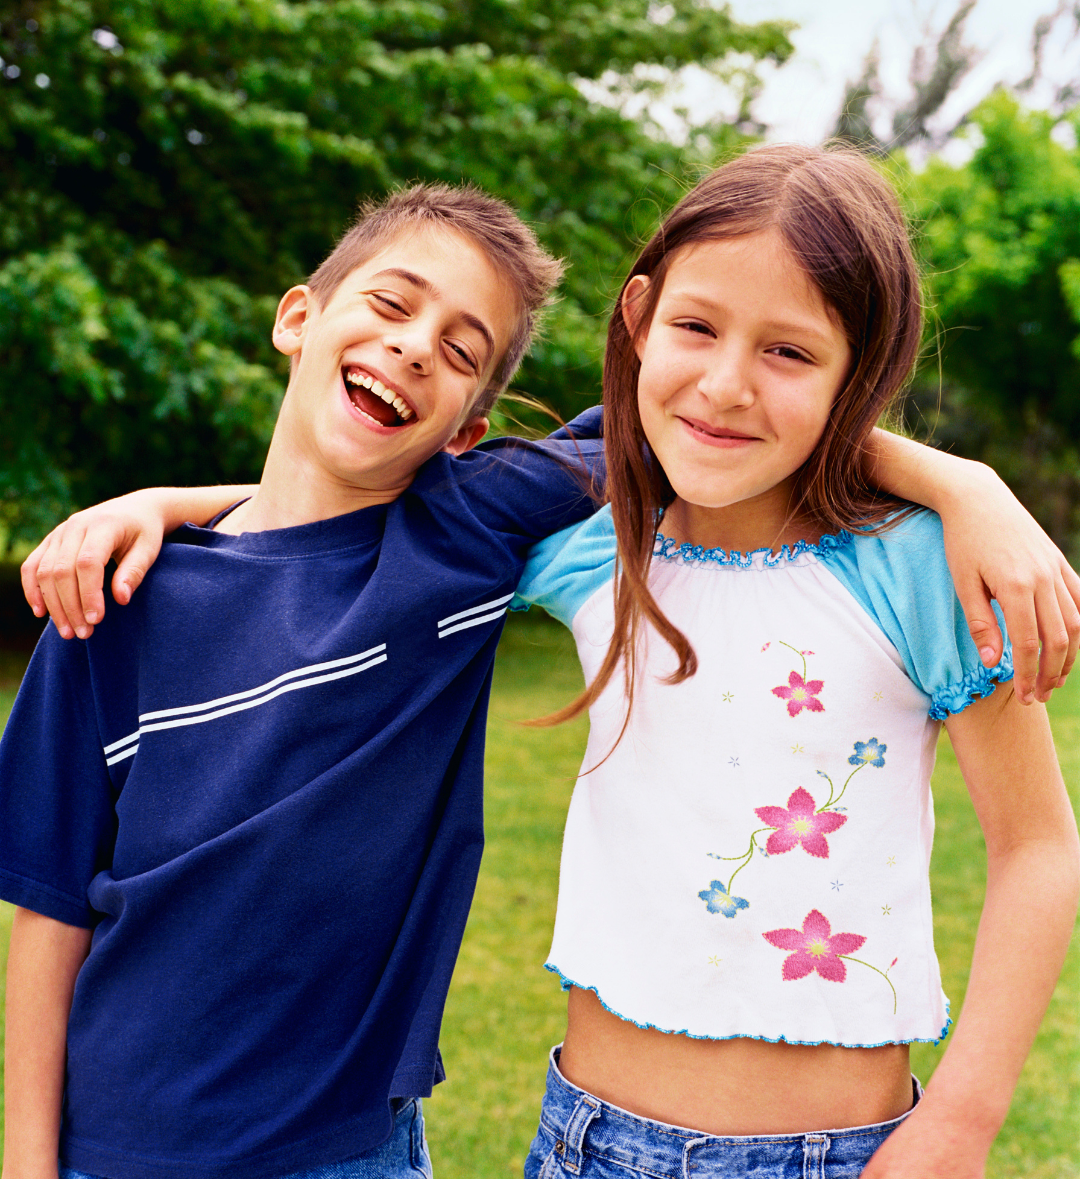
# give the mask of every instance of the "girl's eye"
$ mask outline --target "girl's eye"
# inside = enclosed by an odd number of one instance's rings
[[[771,350],[774,354],[782,357],[786,359],[791,359],[807,363],[811,363],[809,357],[797,349],[789,346],[779,346]]]
[[[686,321],[675,324],[677,327],[692,333],[710,336],[714,334],[711,328],[707,325],[699,321]]]

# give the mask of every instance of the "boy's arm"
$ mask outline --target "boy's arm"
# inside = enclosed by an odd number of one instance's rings
[[[118,567],[112,579],[113,596],[119,604],[127,603],[158,555],[164,535],[186,522],[205,523],[232,504],[253,494],[255,486],[221,486],[200,488],[156,488],[130,493],[77,513],[55,528],[25,560],[20,571],[24,593],[37,618],[49,614],[62,638],[87,637],[104,615],[103,577],[106,563],[114,557]]]
[[[945,722],[984,834],[987,850],[987,887],[963,1009],[947,1049],[914,1113],[880,1148],[864,1172],[864,1179],[983,1179],[987,1153],[1007,1113],[1012,1094],[1059,975],[1075,919],[1080,872],[1077,831],[1055,755],[1045,710],[1040,706],[1022,708],[1007,683]]]
[[[1001,605],[1013,646],[1017,693],[1023,703],[1047,699],[1073,667],[1080,640],[1080,580],[1059,551],[992,469],[877,429],[872,438],[867,475],[881,490],[933,509],[942,517],[949,568],[970,630],[985,666],[995,666],[1002,654],[1002,637],[989,602],[992,597]]]
[[[76,976],[89,950],[91,931],[57,921],[24,908],[15,909],[7,971],[5,1061],[5,1129],[2,1179],[57,1179],[59,1134],[65,1069],[66,1030]]]

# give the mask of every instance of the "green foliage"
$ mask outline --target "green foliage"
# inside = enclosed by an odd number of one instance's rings
[[[5,372],[0,447],[0,528],[30,534],[68,508],[142,484],[256,477],[286,372],[266,339],[275,298],[312,270],[350,220],[359,199],[412,180],[472,180],[510,201],[536,224],[547,246],[574,262],[548,338],[527,365],[521,384],[570,414],[595,395],[606,302],[634,240],[679,193],[684,168],[737,137],[731,128],[707,128],[690,152],[679,151],[644,125],[586,100],[574,82],[648,64],[720,63],[731,52],[781,61],[791,50],[782,25],[743,26],[704,0],[676,0],[659,11],[646,0],[459,0],[452,4],[411,0],[14,0],[0,22],[0,344]]]
[[[905,181],[921,228],[932,314],[936,322],[941,353],[926,364],[915,399],[919,411],[936,422],[938,439],[963,454],[989,461],[1010,481],[1058,542],[1068,544],[1080,524],[1080,149],[1063,147],[1050,136],[1057,120],[1044,113],[1023,110],[1011,96],[999,91],[979,107],[972,118],[981,145],[962,168],[933,159],[923,172]],[[1080,130],[1080,112],[1072,113],[1072,126]],[[936,363],[939,358],[943,383],[938,383]]]

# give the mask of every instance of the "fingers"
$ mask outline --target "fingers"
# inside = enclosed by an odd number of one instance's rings
[[[20,576],[24,595],[35,616],[42,619],[48,611],[38,585],[37,574],[39,561],[48,539],[37,546],[25,560],[20,567]]]
[[[1036,697],[1046,703],[1054,689],[1063,685],[1075,661],[1080,640],[1080,613],[1062,578],[1054,583],[1044,605],[1037,605],[1039,616],[1042,647]]]
[[[156,559],[161,547],[161,535],[151,538],[141,533],[128,552],[121,557],[111,583],[114,598],[120,605],[126,605],[144,578],[147,571]]]
[[[1039,669],[1041,631],[1045,626],[1049,635],[1053,630],[1053,622],[1046,619],[1056,616],[1060,621],[1060,614],[1054,594],[1052,609],[1047,594],[1052,584],[1048,579],[1040,579],[1033,571],[1028,575],[1015,577],[1009,586],[995,589],[994,595],[1002,611],[1012,647],[1015,692],[1023,704],[1031,704],[1036,698],[1036,685]],[[965,610],[974,636],[978,623],[972,619],[993,615],[988,602],[976,612]],[[987,589],[982,587],[982,599],[986,599]],[[999,659],[1001,649],[999,645],[996,652]]]
[[[956,582],[955,586],[971,635],[984,666],[993,667],[1000,661],[1003,650],[1003,639],[991,601],[991,596],[981,579],[975,577]]]
[[[1070,674],[1080,649],[1080,576],[1063,560],[1062,565],[1062,583],[1058,592],[1059,603],[1069,636],[1069,645],[1061,675],[1056,686],[1063,686],[1066,677]]]
[[[63,605],[57,586],[57,572],[63,577],[61,553],[64,533],[70,522],[66,522],[50,532],[22,566],[21,575],[24,593],[36,616],[41,617],[48,613],[61,637],[68,639],[75,637],[75,630]]]
[[[38,587],[55,626],[62,638],[87,638],[104,613],[104,601],[102,592],[103,570],[109,553],[97,554],[92,541],[88,541],[86,527],[75,515],[51,533],[37,568]]]

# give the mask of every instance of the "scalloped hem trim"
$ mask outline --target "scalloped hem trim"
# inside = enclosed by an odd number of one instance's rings
[[[644,1030],[656,1030],[666,1034],[681,1035],[700,1040],[723,1041],[737,1039],[749,1039],[772,1043],[787,1043],[792,1045],[809,1046],[826,1045],[857,1048],[874,1048],[897,1044],[923,1043],[937,1045],[945,1039],[953,1025],[950,1002],[946,999],[946,1022],[936,1038],[925,1038],[913,1037],[909,1039],[891,1040],[867,1044],[825,1040],[807,1041],[793,1039],[783,1036],[772,1038],[761,1035],[745,1034],[735,1034],[727,1036],[713,1036],[693,1033],[686,1029],[673,1029],[650,1023],[642,1023],[623,1014],[607,1004],[596,988],[575,981],[567,976],[556,966],[546,962],[544,968],[560,978],[562,989],[568,990],[572,987],[592,992],[605,1010],[622,1020]]]
[[[934,693],[928,716],[933,720],[945,720],[950,714],[954,715],[963,711],[978,699],[991,694],[997,685],[1011,680],[1015,675],[1010,651],[1006,649],[1000,662],[993,668],[977,667],[965,675],[960,682],[939,689]]]
[[[800,540],[793,546],[783,545],[779,553],[775,553],[768,547],[746,552],[716,548],[707,549],[687,543],[680,544],[658,532],[653,552],[654,557],[683,564],[726,567],[745,569],[768,569],[787,565],[806,554],[822,560],[830,553],[851,543],[853,534],[845,530],[834,535],[824,534],[817,543]]]

